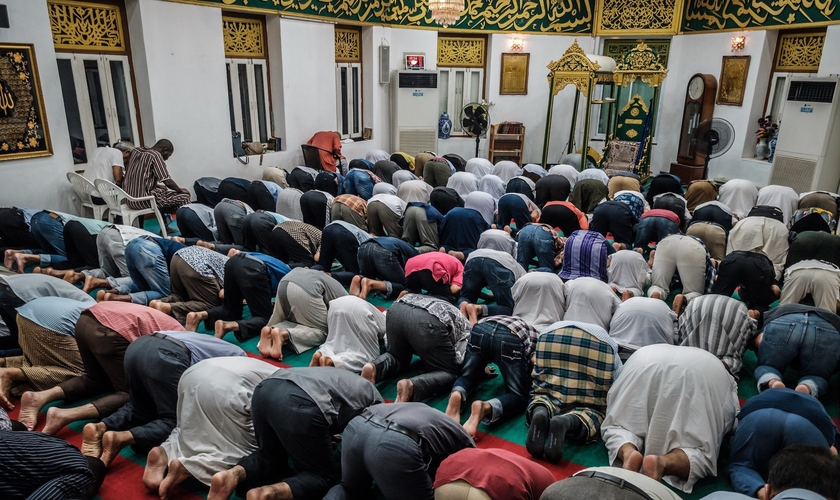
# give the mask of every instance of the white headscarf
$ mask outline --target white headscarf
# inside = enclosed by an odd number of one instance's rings
[[[567,311],[564,317],[565,321],[576,321],[593,324],[607,330],[614,312],[621,302],[609,285],[599,279],[588,277],[580,277],[566,282]]]
[[[477,244],[477,249],[490,249],[505,252],[511,255],[514,259],[517,258],[517,242],[506,231],[497,229],[489,229],[482,233]]]
[[[418,177],[409,170],[399,170],[394,172],[392,176],[392,184],[397,188],[399,188],[400,184],[411,180],[418,180]]]
[[[373,188],[372,195],[374,196],[380,194],[384,194],[397,195],[397,188],[393,185],[385,182],[381,182],[375,184]]]
[[[524,175],[525,172],[532,173],[537,175],[541,178],[548,175],[544,168],[542,166],[530,163],[524,166],[519,175]]]
[[[586,179],[596,179],[601,181],[607,186],[609,182],[609,178],[606,173],[602,170],[598,168],[587,168],[582,171],[578,174],[577,179],[579,181]]]
[[[515,303],[513,315],[520,318],[540,331],[552,324],[563,319],[566,307],[566,294],[564,282],[555,273],[539,272],[533,272],[527,274],[515,282],[511,290]]]
[[[496,200],[497,200],[506,193],[506,186],[504,181],[496,175],[488,174],[483,176],[479,182],[479,190],[489,194]]]
[[[337,368],[359,373],[364,365],[374,360],[379,354],[379,340],[385,337],[385,315],[367,301],[352,295],[348,295],[329,301],[328,324],[328,335],[326,341],[318,350],[324,355],[331,358]]]
[[[467,172],[458,172],[452,174],[448,180],[446,187],[453,189],[463,198],[472,192],[478,190],[478,179],[474,174]]]
[[[475,191],[467,195],[464,201],[464,208],[474,209],[479,212],[484,220],[489,224],[493,224],[497,203],[495,199],[489,194],[479,191]]]
[[[426,182],[419,180],[412,180],[401,183],[397,190],[397,196],[407,203],[418,202],[425,203],[429,202],[431,192],[433,188]]]
[[[465,171],[473,174],[479,179],[492,172],[494,166],[490,161],[484,158],[473,158],[466,161]]]
[[[382,150],[372,150],[367,152],[364,159],[374,164],[378,161],[385,160],[389,160],[391,155]]]
[[[568,179],[572,189],[573,189],[577,181],[579,173],[577,169],[574,166],[566,164],[560,164],[552,167],[549,171],[549,175],[562,175]]]
[[[793,189],[787,186],[773,185],[769,185],[760,189],[756,203],[758,205],[764,205],[777,207],[782,210],[785,224],[788,224],[793,213],[797,210],[798,204],[800,198]]]
[[[519,166],[515,163],[511,161],[504,160],[497,163],[494,167],[491,173],[501,178],[503,182],[507,183],[510,179],[519,174],[520,170]]]

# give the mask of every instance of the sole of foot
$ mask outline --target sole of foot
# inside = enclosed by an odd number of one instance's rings
[[[375,365],[368,363],[363,366],[361,373],[362,378],[367,379],[370,383],[375,385],[376,371]]]
[[[158,445],[150,451],[147,457],[147,461],[142,480],[145,487],[151,492],[157,493],[164,478],[168,464],[168,457],[163,448]]]
[[[653,455],[649,455],[643,458],[643,474],[657,481],[661,481],[664,474],[664,466],[662,463],[662,458],[659,456]]]

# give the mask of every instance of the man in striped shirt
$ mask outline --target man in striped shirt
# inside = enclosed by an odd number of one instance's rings
[[[150,148],[136,148],[129,159],[123,182],[123,188],[130,196],[141,197],[153,195],[158,208],[163,212],[173,213],[181,206],[190,202],[190,194],[186,189],[178,186],[169,175],[165,162],[175,150],[172,144],[168,139],[161,139]],[[149,202],[129,203],[130,208],[135,209],[149,208]]]

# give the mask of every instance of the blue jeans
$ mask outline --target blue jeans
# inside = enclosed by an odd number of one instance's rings
[[[505,315],[512,315],[514,304],[511,289],[515,281],[515,274],[492,258],[484,257],[478,257],[469,260],[465,266],[463,276],[463,286],[461,292],[461,296],[458,301],[458,305],[465,302],[476,304],[482,289],[486,286],[492,293],[495,299],[495,305],[482,305],[482,316]]]
[[[171,287],[168,267],[161,247],[156,243],[145,238],[136,238],[127,244],[125,254],[131,284],[118,288],[120,294],[130,294],[132,303],[147,305],[150,301],[159,299],[171,294]]]
[[[833,375],[840,355],[840,334],[831,323],[812,313],[797,313],[785,315],[766,324],[762,341],[759,348],[757,366],[754,373],[759,389],[773,379],[782,379],[785,370],[796,358],[800,361],[799,384],[807,385],[814,397],[818,397],[826,392],[829,387],[828,379]]]
[[[524,351],[522,340],[503,325],[493,322],[483,322],[475,325],[470,334],[463,367],[459,378],[455,381],[452,391],[461,392],[463,404],[484,378],[484,369],[491,361],[498,366],[504,382],[506,394],[486,401],[491,405],[492,411],[490,417],[484,419],[482,423],[489,424],[495,422],[504,416],[521,413],[527,406],[530,383],[530,363]]]
[[[32,235],[38,242],[41,248],[45,252],[40,255],[40,267],[46,267],[60,263],[67,262],[63,231],[64,226],[60,218],[54,217],[47,211],[41,211],[33,215],[30,222],[30,230]]]
[[[373,183],[369,174],[363,171],[356,169],[352,169],[343,180],[342,185],[342,193],[356,195],[367,201],[372,197],[373,187]]]
[[[513,195],[504,195],[499,199],[498,206],[498,221],[500,228],[510,225],[510,221],[514,220],[515,227],[512,228],[512,235],[515,236],[517,232],[523,228],[527,223],[531,222],[531,216],[527,203],[518,196]]]
[[[386,283],[386,298],[395,297],[405,289],[406,279],[404,269],[396,254],[386,249],[371,239],[358,247],[357,260],[360,276],[372,279],[380,279]]]
[[[519,231],[517,239],[518,243],[517,260],[522,267],[527,270],[535,257],[537,258],[539,268],[543,268],[554,269],[555,248],[554,239],[550,231],[545,230],[544,226],[532,225],[527,225]]]
[[[654,216],[642,219],[636,229],[636,234],[634,244],[634,248],[648,248],[649,243],[654,242],[658,244],[661,240],[670,235],[680,233],[679,226],[667,218]]]

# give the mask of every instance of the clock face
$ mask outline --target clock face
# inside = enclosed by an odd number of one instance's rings
[[[705,88],[705,83],[702,77],[698,75],[692,78],[689,83],[688,88],[688,94],[690,98],[696,100],[700,98]]]

